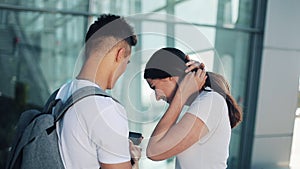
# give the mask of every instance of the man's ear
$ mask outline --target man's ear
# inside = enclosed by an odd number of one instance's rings
[[[120,47],[117,51],[116,56],[116,62],[118,62],[122,61],[122,59],[126,57],[126,50],[123,46],[121,49]]]

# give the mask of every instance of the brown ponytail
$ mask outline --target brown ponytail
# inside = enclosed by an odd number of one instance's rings
[[[234,98],[230,95],[226,94],[226,101],[228,108],[228,112],[230,120],[231,128],[234,128],[238,123],[242,121],[242,113],[241,109],[238,105]]]
[[[224,78],[222,75],[215,73],[211,72],[207,72],[208,74],[211,86],[211,87],[214,91],[218,93],[224,97],[226,101],[228,109],[228,113],[230,121],[231,128],[233,128],[237,126],[242,120],[242,111],[236,101],[230,93],[230,89],[229,84]]]

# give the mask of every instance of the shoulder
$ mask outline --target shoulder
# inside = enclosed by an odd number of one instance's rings
[[[226,104],[224,97],[218,93],[214,91],[202,91],[197,97],[192,104],[195,104],[200,102],[201,103],[203,102],[209,104],[207,103],[214,104],[224,104],[224,103]]]
[[[226,102],[224,98],[219,93],[212,91],[204,91],[199,94],[199,95],[193,102],[188,109],[187,112],[191,113],[199,117],[204,121],[206,121],[210,116],[214,114],[218,114],[218,112],[222,112],[226,104]]]
[[[112,113],[115,112],[121,113],[125,113],[125,110],[123,106],[110,97],[94,95],[85,98],[80,101],[79,101],[78,105],[84,107],[88,110],[96,110],[99,112],[104,112],[108,111]]]
[[[80,125],[92,132],[95,138],[102,135],[100,131],[105,132],[111,131],[111,130],[115,131],[121,135],[128,135],[128,121],[127,114],[124,108],[118,103],[109,97],[99,96],[90,96],[81,100],[73,106],[71,110],[76,112],[68,114],[73,114],[73,119],[79,120]]]
[[[192,114],[199,118],[203,121],[210,131],[216,127],[222,117],[227,115],[227,105],[225,100],[222,95],[216,92],[212,91],[209,92],[205,91],[201,93],[200,94],[191,105],[188,110],[187,112]]]
[[[124,107],[118,102],[113,99],[113,98],[105,96],[93,96],[89,99],[91,100],[95,99],[96,100],[96,104],[102,106],[108,107],[121,111],[125,111]]]

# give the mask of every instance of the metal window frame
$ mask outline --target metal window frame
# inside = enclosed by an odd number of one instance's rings
[[[33,7],[29,7],[14,5],[12,5],[0,3],[0,9],[5,10],[11,10],[19,12],[32,12],[45,13],[52,14],[71,15],[75,16],[92,17],[96,17],[100,15],[97,13],[93,13],[81,11],[66,10],[56,9],[39,8]],[[259,29],[255,27],[250,27],[231,25],[227,24],[221,25],[218,24],[214,25],[210,24],[194,23],[190,23],[175,21],[170,21],[154,19],[144,18],[134,18],[135,22],[136,21],[144,22],[148,21],[149,22],[153,22],[168,23],[176,25],[191,25],[199,27],[206,27],[218,29],[222,29],[234,31],[238,31],[251,33],[260,34],[262,33],[262,29]],[[133,18],[129,18],[132,19],[133,19]]]
[[[253,146],[255,125],[256,113],[258,96],[260,75],[261,71],[262,54],[263,48],[263,44],[264,32],[260,32],[262,33],[252,34],[251,39],[250,51],[248,76],[246,90],[247,91],[246,96],[244,114],[244,119],[242,127],[242,133],[240,145],[238,168],[251,169],[252,157]],[[265,23],[265,19],[267,6],[267,0],[256,0],[254,2],[253,23],[253,27],[257,28],[264,31]]]

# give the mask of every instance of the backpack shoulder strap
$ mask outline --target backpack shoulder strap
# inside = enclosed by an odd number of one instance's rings
[[[59,91],[59,89],[56,89],[58,90],[54,91],[48,99],[45,105],[44,106],[43,110],[41,111],[44,113],[49,113],[51,112],[53,107],[56,103],[55,99]]]
[[[64,115],[67,110],[73,105],[80,100],[84,98],[89,96],[96,95],[100,96],[109,97],[111,98],[118,103],[119,103],[119,101],[115,99],[110,95],[101,89],[97,87],[93,86],[87,86],[82,88],[81,88],[74,92],[67,100],[67,101],[60,106],[56,106],[56,108],[60,109],[57,111],[55,111],[55,122],[59,121]]]

